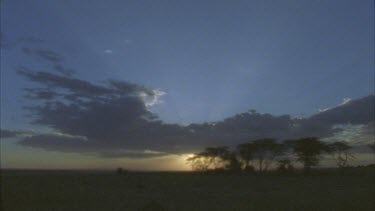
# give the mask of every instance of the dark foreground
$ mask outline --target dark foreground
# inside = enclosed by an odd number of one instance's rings
[[[111,172],[57,171],[9,171],[2,171],[1,178],[1,201],[2,210],[35,210],[40,211],[75,210],[79,211],[90,210],[202,210],[337,210],[375,210],[375,193],[374,174],[373,170],[359,173],[351,172],[341,175],[335,172],[306,176],[296,174],[279,176],[273,175],[260,176],[242,175],[207,175],[188,173],[129,173],[121,175]]]

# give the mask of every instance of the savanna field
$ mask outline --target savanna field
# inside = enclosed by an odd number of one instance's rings
[[[336,171],[316,172],[309,175],[298,174],[282,175],[242,175],[162,172],[151,172],[147,173],[133,172],[119,174],[113,171],[96,172],[92,171],[17,171],[3,170],[1,174],[1,208],[6,211],[21,210],[27,211],[32,210],[41,211],[80,210],[210,210],[375,210],[375,188],[374,169],[370,168],[352,169],[348,172],[340,173]]]

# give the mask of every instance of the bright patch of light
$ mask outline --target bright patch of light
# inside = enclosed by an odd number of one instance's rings
[[[337,106],[342,106],[347,104],[351,102],[353,100],[350,98],[343,98],[342,102]],[[318,109],[318,112],[321,113],[329,110],[333,108],[324,108],[322,109]]]
[[[166,92],[163,91],[159,89],[154,89],[156,90],[152,90],[153,94],[154,95],[149,95],[143,92],[139,93],[139,95],[142,99],[144,102],[146,107],[151,107],[158,104],[163,103],[163,101],[161,99],[162,96],[166,95]]]
[[[324,109],[319,109],[318,111],[319,113],[327,111],[331,109],[332,108],[322,108]]]
[[[72,135],[69,134],[56,131],[52,131],[54,132],[48,133],[51,135],[63,137],[70,138],[74,138],[81,139],[83,141],[88,141],[88,138],[86,136]]]
[[[374,134],[374,123],[370,123],[366,125],[364,124],[355,125],[351,124],[335,125],[334,128],[339,129],[341,129],[341,131],[335,133],[332,137],[326,138],[325,137],[325,141],[332,142],[339,141],[343,141],[347,142],[351,145],[354,146],[365,145],[373,143],[374,139],[375,139]]]
[[[143,153],[146,154],[164,154],[164,152],[157,151],[151,150],[144,150]]]
[[[344,98],[341,104],[339,105],[344,105],[352,101],[352,99],[350,98]]]

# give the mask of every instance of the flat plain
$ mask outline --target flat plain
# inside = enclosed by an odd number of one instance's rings
[[[114,171],[46,171],[2,170],[1,175],[1,208],[6,211],[21,210],[30,211],[35,210],[40,211],[81,210],[169,210],[228,210],[375,210],[375,184],[374,170],[347,174],[330,173],[306,176],[301,174],[287,175],[227,175],[169,172],[133,172],[118,174]]]

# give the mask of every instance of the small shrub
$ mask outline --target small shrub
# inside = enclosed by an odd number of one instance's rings
[[[118,172],[116,173],[120,175],[124,175],[128,174],[128,170],[122,169],[124,168],[119,167],[120,168],[117,168],[116,172]]]

